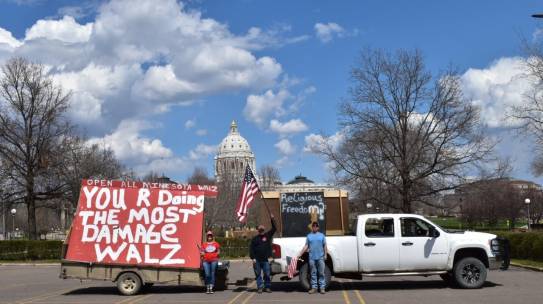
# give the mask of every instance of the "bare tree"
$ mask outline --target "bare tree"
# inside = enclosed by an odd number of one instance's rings
[[[65,196],[71,204],[71,208],[76,208],[81,186],[81,179],[122,179],[124,167],[115,156],[113,151],[104,145],[95,144],[91,145],[86,144],[85,139],[78,136],[73,136],[68,143],[66,147],[66,152],[63,156],[64,160],[60,178],[67,184],[67,189]]]
[[[186,183],[193,184],[207,185],[211,185],[215,184],[215,180],[209,176],[206,169],[202,167],[195,167],[192,174],[188,178]]]
[[[259,168],[258,172],[258,176],[260,180],[260,184],[259,185],[262,191],[269,191],[275,189],[276,183],[281,181],[279,171],[277,168],[271,165],[264,165]]]
[[[37,239],[36,214],[36,201],[58,196],[63,191],[55,185],[41,182],[46,180],[50,172],[61,165],[59,149],[63,149],[71,128],[63,116],[68,107],[69,95],[64,93],[60,87],[54,85],[51,79],[47,76],[43,66],[38,64],[32,63],[22,58],[15,58],[8,61],[1,69],[0,82],[0,154],[3,160],[12,170],[12,179],[23,192],[22,197],[28,212],[28,232],[31,239]]]
[[[221,220],[225,214],[221,214],[225,211],[223,204],[219,203],[217,198],[206,198],[205,203],[205,208],[204,212],[205,216],[205,223],[206,229],[211,229],[215,226],[220,225],[224,225]],[[216,181],[208,175],[207,170],[202,167],[195,167],[191,175],[187,178],[187,183],[191,184],[208,185],[215,185]]]
[[[523,47],[526,53],[526,57],[523,62],[524,63],[525,73],[522,77],[531,84],[531,88],[524,94],[524,102],[520,105],[511,107],[508,112],[508,116],[514,120],[519,124],[517,129],[526,133],[534,136],[536,143],[536,153],[532,161],[532,170],[535,175],[543,175],[543,50],[542,46],[538,44],[534,44],[524,41]]]
[[[421,52],[401,50],[392,55],[380,50],[368,50],[362,52],[359,63],[351,72],[353,83],[350,93],[352,99],[342,103],[340,110],[340,123],[343,128],[344,139],[338,148],[326,143],[320,151],[334,164],[338,177],[356,189],[364,189],[373,200],[394,209],[412,213],[414,203],[432,204],[427,199],[442,191],[456,188],[463,183],[467,169],[488,158],[493,147],[492,143],[485,139],[477,108],[463,97],[458,76],[452,69],[434,78],[425,67]]]

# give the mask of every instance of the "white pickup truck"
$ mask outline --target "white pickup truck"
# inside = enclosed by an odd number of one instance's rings
[[[327,282],[330,282],[332,275],[339,278],[361,279],[366,276],[440,275],[442,279],[463,288],[480,288],[485,282],[487,275],[487,269],[507,269],[509,265],[509,244],[507,240],[499,238],[492,234],[475,232],[449,232],[421,216],[413,214],[367,214],[358,216],[354,236],[327,236],[328,255],[325,272]],[[271,265],[273,274],[287,273],[287,268],[291,258],[296,257],[306,242],[304,237],[294,237],[290,238],[274,238],[273,243],[274,260]],[[299,279],[303,288],[309,289],[309,272],[306,253],[298,262]]]

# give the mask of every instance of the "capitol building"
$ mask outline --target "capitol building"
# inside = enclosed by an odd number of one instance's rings
[[[256,163],[255,156],[251,149],[249,144],[245,138],[239,133],[237,125],[235,121],[232,121],[228,135],[223,139],[218,149],[217,155],[215,157],[215,177],[218,183],[219,181],[231,178],[230,180],[240,181],[245,172],[246,164],[250,166],[256,176]]]

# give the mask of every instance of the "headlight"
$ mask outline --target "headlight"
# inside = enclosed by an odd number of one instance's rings
[[[495,252],[499,252],[500,250],[500,243],[498,239],[492,239],[491,241],[490,239],[490,244],[491,250]]]

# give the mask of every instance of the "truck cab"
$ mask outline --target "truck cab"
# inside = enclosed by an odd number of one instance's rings
[[[360,276],[439,275],[445,280],[464,288],[480,288],[484,283],[488,270],[501,268],[507,269],[509,262],[508,240],[500,239],[492,234],[467,231],[451,232],[443,229],[422,216],[413,214],[366,214],[358,216],[353,236],[328,236],[327,241],[329,256],[326,263],[330,276],[354,278],[353,274]],[[281,258],[277,260],[275,269],[283,271],[286,260],[283,254],[295,257],[305,242],[304,238],[279,238],[274,240],[276,252],[281,252]],[[301,282],[307,276],[303,258],[299,265]]]

